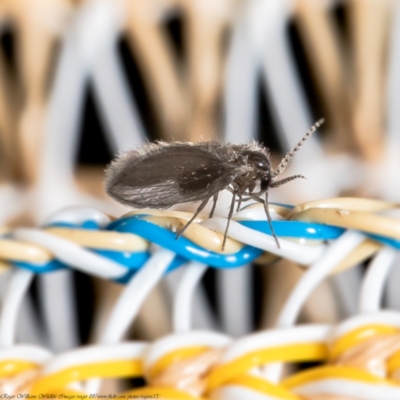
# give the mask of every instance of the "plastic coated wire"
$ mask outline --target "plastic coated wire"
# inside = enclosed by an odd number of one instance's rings
[[[9,388],[13,387],[12,375],[37,371],[36,375],[30,376],[28,393],[32,394],[61,393],[68,394],[79,381],[95,378],[111,378],[146,377],[147,387],[127,392],[138,396],[160,394],[162,399],[197,399],[202,398],[266,400],[285,399],[325,399],[322,394],[360,400],[399,399],[400,389],[398,374],[400,370],[400,315],[396,312],[383,311],[353,317],[336,326],[310,325],[260,332],[235,340],[219,333],[194,331],[166,336],[150,344],[141,342],[119,343],[105,346],[95,345],[55,355],[31,346],[18,346],[1,353],[0,362],[0,377],[8,381]],[[273,383],[255,371],[263,365],[276,362],[294,363],[320,361],[322,366],[309,368],[298,373],[294,373],[277,383]],[[79,387],[71,392],[84,395],[85,391]]]
[[[171,271],[190,261],[197,261],[215,268],[235,268],[249,263],[260,257],[265,250],[307,265],[316,259],[324,242],[337,239],[346,231],[343,227],[330,224],[292,220],[274,220],[273,225],[281,243],[281,251],[274,246],[267,221],[263,220],[248,220],[240,219],[232,222],[233,227],[229,230],[229,235],[237,240],[241,236],[246,243],[237,251],[227,254],[209,250],[184,237],[177,240],[174,232],[147,220],[145,215],[135,215],[121,218],[102,225],[93,217],[84,218],[83,213],[76,208],[81,220],[77,222],[56,221],[43,227],[41,231],[30,229],[18,229],[4,234],[0,239],[0,246],[2,241],[21,240],[35,244],[50,251],[51,255],[46,261],[38,262],[19,259],[19,255],[3,255],[0,247],[0,257],[15,267],[26,269],[37,274],[45,273],[69,267],[74,267],[105,278],[114,279],[122,283],[127,282],[136,271],[140,269],[149,258],[149,246],[143,246],[138,250],[104,248],[101,244],[91,243],[85,246],[74,242],[74,235],[78,232],[82,234],[105,233],[113,232],[142,238],[148,244],[152,243],[169,250],[176,254],[167,271]],[[362,233],[381,243],[397,249],[400,245],[399,238],[366,231],[361,229]],[[214,230],[221,230],[226,220],[220,217],[204,221],[203,225]],[[57,229],[70,230],[70,240],[59,236]],[[293,206],[279,205],[289,211]],[[316,242],[320,245],[311,245]]]
[[[175,240],[175,232],[165,228],[165,217],[158,219],[159,225],[146,215],[129,215],[111,222],[104,214],[91,210],[74,209],[62,212],[41,229],[20,229],[4,233],[0,243],[0,256],[12,265],[30,270],[22,271],[21,279],[29,283],[31,272],[47,272],[55,269],[73,267],[107,278],[125,281],[144,266],[127,287],[115,311],[115,321],[108,327],[117,326],[119,331],[106,331],[102,344],[53,356],[40,349],[11,345],[8,352],[0,351],[0,375],[12,386],[12,375],[30,374],[31,393],[85,392],[82,386],[72,386],[83,380],[145,376],[150,386],[130,393],[139,396],[161,393],[162,398],[181,399],[209,398],[228,399],[318,399],[318,393],[367,400],[384,399],[398,399],[400,395],[398,376],[400,369],[400,315],[396,312],[378,311],[383,285],[393,260],[392,252],[397,246],[372,248],[376,256],[364,281],[365,290],[375,284],[373,302],[368,302],[361,296],[360,310],[368,312],[351,318],[336,326],[293,326],[301,304],[315,285],[344,258],[343,251],[350,253],[369,237],[377,238],[387,244],[397,243],[399,238],[396,229],[400,224],[396,218],[382,215],[382,211],[396,209],[397,205],[361,200],[328,199],[317,204],[304,204],[296,207],[277,205],[281,220],[273,221],[281,241],[281,249],[276,248],[266,223],[256,206],[240,211],[235,217],[228,236],[242,243],[230,242],[232,253],[225,254],[209,250],[202,243],[201,237]],[[132,309],[131,292],[138,298],[138,278],[147,274],[156,282],[165,271],[174,269],[190,260],[187,279],[181,280],[193,282],[191,293],[203,272],[197,268],[205,264],[220,268],[237,267],[257,259],[265,250],[284,256],[301,259],[305,265],[312,264],[289,299],[281,314],[283,328],[257,333],[235,340],[217,333],[189,331],[189,310],[183,310],[181,320],[177,319],[178,328],[184,331],[167,336],[152,344],[136,343],[116,343],[129,320],[124,311],[128,305],[134,315],[139,303]],[[312,368],[283,380],[270,378],[268,368],[263,375],[261,367],[268,364],[324,361],[324,366]],[[185,382],[184,368],[186,363],[191,373],[205,363],[211,367],[195,378],[196,385],[201,384],[201,390],[195,396],[192,389],[179,386],[180,378]],[[209,235],[223,230],[223,218],[216,218],[199,222]],[[21,301],[18,294],[8,300],[5,309],[15,314],[13,303]],[[13,332],[3,329],[1,338],[8,346]],[[351,359],[352,349],[357,354],[365,354],[365,359]],[[8,245],[17,242],[15,249],[2,247],[2,239]],[[158,216],[172,217],[170,212],[158,212]],[[149,241],[160,247],[154,254]],[[178,369],[182,373],[177,377],[172,373]],[[370,366],[382,366],[377,372]],[[184,299],[191,295],[181,291]],[[175,219],[179,222],[181,216],[178,212]],[[305,290],[299,290],[311,282]]]

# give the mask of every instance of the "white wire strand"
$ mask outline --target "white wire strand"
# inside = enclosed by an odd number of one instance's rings
[[[264,13],[264,17],[258,16],[258,21],[262,18],[267,35],[263,37],[265,41],[262,57],[263,63],[263,72],[265,77],[266,89],[272,101],[273,108],[276,112],[278,126],[282,127],[283,134],[279,137],[286,151],[307,131],[312,124],[309,109],[296,67],[294,58],[290,49],[287,32],[287,27],[291,12],[290,8],[294,2],[290,0],[268,0],[257,4],[264,4],[259,11]],[[315,137],[311,137],[306,150],[310,154],[321,151]],[[290,112],[290,118],[287,117]]]
[[[126,343],[118,343],[111,345],[92,345],[66,352],[55,357],[44,367],[43,372],[44,375],[48,375],[53,374],[65,369],[80,365],[105,362],[111,359],[130,360],[142,358],[149,344],[142,342],[128,342]]]
[[[38,284],[40,296],[39,301],[43,314],[44,323],[49,340],[50,349],[56,353],[75,348],[79,345],[77,320],[77,316],[75,312],[77,306],[75,302],[75,287],[72,274],[70,270],[62,270],[46,274],[45,279],[39,279]],[[55,299],[65,299],[65,301],[55,301]]]
[[[126,268],[115,262],[87,250],[69,241],[39,230],[31,228],[20,228],[11,232],[14,238],[31,242],[42,246],[48,249],[54,254],[57,259],[66,264],[84,272],[100,277],[108,279],[115,279],[126,275]]]
[[[224,114],[225,120],[225,128],[224,137],[227,142],[238,143],[249,141],[254,138],[256,130],[257,107],[256,98],[259,67],[257,64],[257,58],[252,47],[249,36],[247,33],[248,26],[243,18],[239,18],[234,26],[230,45],[228,51],[226,64],[224,102],[225,110]]]
[[[386,247],[376,255],[368,267],[367,272],[362,283],[361,292],[359,302],[359,312],[362,313],[376,312],[380,309],[386,281],[396,258],[397,252],[394,248]]]
[[[311,124],[304,96],[290,51],[286,31],[293,1],[289,0],[251,0],[243,4],[233,28],[232,40],[228,51],[226,72],[225,97],[225,126],[224,139],[229,142],[240,143],[256,138],[257,102],[257,86],[260,76],[264,75],[267,90],[278,126],[282,128],[283,134],[279,138],[286,150],[304,134]],[[224,328],[233,336],[239,336],[247,333],[252,329],[251,317],[251,270],[247,267],[230,271],[217,271],[218,299]],[[318,149],[313,146],[314,138],[310,143],[316,153]],[[292,118],[286,118],[289,112]],[[230,290],[235,287],[235,291]]]
[[[99,104],[103,112],[101,114],[108,129],[105,130],[109,142],[114,153],[120,151],[127,150],[141,146],[144,142],[146,137],[135,102],[128,92],[127,83],[117,59],[116,49],[117,43],[117,37],[115,41],[108,47],[104,47],[98,56],[98,60],[93,64],[93,77],[95,92],[97,96]]]
[[[193,304],[195,290],[205,273],[208,267],[204,264],[196,262],[191,262],[190,264],[184,267],[185,271],[178,285],[174,299],[173,306],[173,328],[175,332],[184,332],[189,331],[191,327]]]
[[[387,159],[383,173],[378,173],[377,183],[384,181],[384,188],[380,194],[385,198],[398,200],[399,196],[398,176],[399,166],[399,160],[398,156],[400,144],[399,138],[400,126],[400,115],[398,110],[400,87],[400,2],[393,2],[394,9],[391,20],[391,25],[390,38],[388,52],[388,73],[386,85],[387,123],[386,154],[384,159]],[[390,276],[387,287],[387,303],[390,308],[397,308],[400,306],[400,297],[397,283],[400,277],[400,272],[399,268],[392,268],[390,274]]]
[[[175,253],[165,249],[162,249],[155,252],[140,270],[136,274],[126,286],[116,304],[107,324],[103,334],[100,340],[101,343],[115,343],[121,340],[136,316],[141,306],[150,292],[162,278],[167,269],[175,256]]]
[[[12,270],[4,299],[0,319],[0,347],[3,348],[12,346],[15,341],[16,330],[18,314],[19,309],[33,279],[34,275],[32,272],[20,269]]]
[[[192,305],[189,311],[190,315],[189,325],[191,326],[191,329],[200,329],[210,331],[219,331],[220,329],[208,300],[203,286],[200,283],[198,286],[193,287],[194,292],[193,295]],[[179,268],[168,274],[165,279],[169,292],[171,301],[172,303],[179,290],[180,284],[183,277],[187,272],[190,263],[187,267]]]
[[[226,271],[222,269],[216,271],[217,299],[217,303],[223,331],[232,336],[240,336],[248,333],[252,330],[251,311],[252,292],[251,285],[251,270],[244,265],[242,268]],[[226,216],[232,199],[232,194],[225,190],[220,195],[216,210],[216,215]]]
[[[81,112],[83,105],[85,83],[84,64],[76,47],[76,37],[73,32],[73,28],[79,18],[74,18],[73,27],[63,39],[60,55],[57,62],[53,84],[49,99],[44,125],[44,138],[41,150],[40,171],[37,185],[35,202],[37,219],[41,221],[48,215],[63,207],[75,204],[84,204],[83,197],[79,195],[74,186],[74,170],[73,166],[78,142],[77,138]],[[52,303],[58,304],[61,310],[71,310],[72,293],[69,281],[65,279],[57,282],[58,288],[54,286],[54,278],[42,275],[39,279],[45,290],[39,293],[42,304]],[[67,321],[71,313],[64,316],[59,312],[47,315],[45,319],[51,332],[57,332],[57,321],[64,320],[68,327],[63,336],[65,338],[69,337],[63,348],[69,347],[69,343],[77,339],[73,329],[76,317]],[[46,297],[53,290],[60,292],[56,298]],[[59,337],[50,337],[51,343],[59,343]],[[80,9],[74,17],[79,17]],[[68,276],[72,272],[68,271],[64,276]],[[52,313],[54,307],[46,311]]]
[[[20,343],[30,343],[45,347],[48,342],[47,337],[42,326],[39,321],[37,317],[37,313],[35,311],[35,305],[30,297],[25,296],[22,303],[20,308],[18,321],[17,328],[17,341]]]
[[[221,320],[224,331],[233,337],[240,337],[247,334],[252,331],[252,311],[253,307],[252,300],[252,296],[251,265],[245,265],[234,269],[221,269],[217,271],[217,281],[218,289],[217,296],[218,306],[221,316]]]
[[[330,245],[324,253],[306,272],[297,284],[290,294],[277,318],[276,327],[290,327],[294,325],[304,304],[314,290],[329,274],[353,249],[365,239],[363,235],[357,232],[348,230],[338,239]],[[281,379],[283,368],[283,363],[274,363],[267,366],[263,369],[263,373],[266,378],[273,382],[277,382]]]
[[[141,144],[143,140],[143,131],[133,102],[129,99],[122,70],[118,64],[116,49],[117,40],[122,26],[123,14],[120,2],[111,2],[107,0],[86,1],[78,10],[62,45],[61,53],[56,70],[54,84],[51,92],[45,129],[46,137],[44,142],[43,159],[39,183],[38,214],[40,220],[46,214],[66,205],[88,203],[105,208],[101,201],[79,193],[74,185],[75,155],[77,149],[80,118],[88,76],[93,72],[95,92],[103,109],[107,128],[106,132],[114,151]],[[73,298],[70,271],[39,278],[42,288],[39,297],[46,311],[45,320],[50,332],[50,341],[60,350],[74,345],[78,339],[75,328],[74,305],[69,301]],[[104,258],[98,257],[98,265],[110,264],[104,268],[113,271],[113,266]],[[89,264],[95,265],[95,258],[88,255]],[[63,345],[60,340],[63,337],[67,340]],[[124,271],[120,268],[121,273],[116,275],[120,277]],[[53,292],[57,292],[57,298],[53,297]],[[59,336],[60,330],[66,333]],[[103,277],[116,276],[107,274]]]
[[[318,245],[303,245],[283,239],[279,238],[280,248],[278,248],[274,239],[271,235],[265,234],[246,227],[237,222],[232,220],[229,227],[228,236],[245,244],[247,244],[272,253],[303,265],[309,265],[321,256],[326,248],[326,246],[322,244]],[[203,221],[202,225],[221,233],[225,232],[227,220],[219,217],[214,218]]]
[[[99,341],[101,344],[114,344],[120,341],[124,336],[137,315],[141,307],[151,291],[159,283],[176,254],[166,249],[162,249],[155,252],[151,257],[135,275],[127,285],[117,301],[114,307]],[[99,392],[102,381],[99,379],[90,379],[86,385],[86,393],[95,393]]]
[[[363,270],[361,265],[356,265],[349,269],[334,275],[330,278],[330,282],[335,294],[335,300],[338,304],[340,313],[338,317],[345,318],[358,312],[358,304],[360,295]]]
[[[348,230],[341,237],[331,244],[321,257],[308,269],[291,293],[279,315],[276,325],[278,327],[286,327],[291,326],[295,323],[300,311],[308,297],[313,291],[333,270],[340,262],[346,258],[349,253],[365,239],[365,236],[358,232]]]
[[[45,220],[46,224],[57,223],[67,223],[79,225],[80,224],[87,221],[92,221],[98,224],[102,228],[106,226],[110,222],[110,218],[102,212],[92,207],[80,206],[76,206],[63,209],[52,215]]]
[[[38,279],[40,290],[39,300],[41,307],[44,311],[43,315],[45,327],[49,337],[50,346],[53,351],[58,352],[74,348],[79,344],[78,335],[77,319],[75,315],[76,306],[73,294],[75,289],[72,275],[70,271],[58,271],[51,274],[47,274]],[[60,211],[46,219],[46,223],[56,223],[63,222],[75,224],[79,224],[88,220],[96,222],[102,228],[110,222],[110,218],[102,212],[91,207],[71,207]],[[59,300],[64,298],[64,301],[53,301],[55,298]]]

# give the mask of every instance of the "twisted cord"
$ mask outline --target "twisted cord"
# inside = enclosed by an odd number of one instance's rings
[[[130,343],[99,345],[54,356],[41,349],[23,349],[15,345],[0,354],[0,377],[8,389],[29,388],[30,393],[80,393],[70,387],[81,379],[145,377],[149,386],[124,394],[139,396],[161,393],[162,398],[179,399],[213,398],[216,392],[221,399],[250,398],[249,394],[256,392],[267,399],[343,399],[400,398],[400,346],[400,317],[397,313],[377,312],[359,316],[337,327],[317,326],[300,326],[257,333],[234,341],[226,336],[214,333],[189,332],[171,335],[152,344]],[[346,268],[375,253],[384,245],[399,248],[400,223],[392,214],[398,208],[397,204],[361,199],[328,199],[296,206],[272,205],[271,210],[275,217],[274,228],[281,239],[281,249],[276,248],[262,207],[252,206],[237,213],[231,227],[225,252],[217,251],[222,242],[225,218],[199,219],[185,232],[187,236],[175,241],[175,231],[190,218],[190,214],[172,212],[146,211],[140,214],[132,213],[111,221],[104,214],[91,210],[75,209],[61,213],[42,229],[21,229],[3,232],[0,241],[0,259],[12,266],[40,273],[62,268],[76,268],[98,276],[123,282],[129,280],[150,256],[152,243],[176,253],[168,269],[176,268],[190,260],[199,261],[217,268],[236,267],[264,257],[265,252],[292,259],[307,265],[317,259],[347,230],[357,230],[365,236],[364,242],[338,267]],[[272,363],[315,362],[326,364],[291,376],[277,384],[261,368]]]
[[[69,220],[65,221],[62,213],[49,224],[38,229],[3,230],[0,239],[0,261],[2,266],[8,265],[29,270],[39,274],[65,268],[75,268],[100,277],[125,282],[148,260],[152,243],[165,248],[177,254],[169,270],[173,270],[190,260],[204,263],[216,268],[229,268],[238,267],[263,258],[266,252],[278,257],[288,258],[305,266],[316,260],[327,248],[326,243],[335,241],[348,229],[357,230],[365,234],[364,250],[351,261],[353,265],[377,251],[382,244],[400,248],[400,222],[395,218],[381,215],[382,211],[389,212],[397,208],[397,204],[360,199],[339,199],[328,199],[315,204],[293,206],[271,205],[271,211],[281,219],[273,221],[275,231],[280,238],[283,247],[279,250],[274,242],[262,208],[256,205],[241,211],[235,215],[229,231],[225,252],[220,251],[226,218],[200,219],[193,223],[182,238],[175,240],[175,233],[187,220],[190,214],[146,210],[143,214],[132,214],[110,221],[103,215],[103,222],[93,217],[94,211],[89,208],[86,214],[79,208],[68,210]],[[355,209],[355,200],[362,205]]]
[[[400,319],[397,313],[385,311],[368,318],[354,317],[335,327],[316,325],[298,326],[291,330],[279,329],[253,334],[234,340],[221,334],[209,332],[191,332],[167,336],[151,344],[134,342],[103,346],[96,345],[54,355],[25,346],[23,353],[18,346],[8,349],[0,364],[0,387],[7,387],[9,392],[16,395],[22,386],[25,392],[34,395],[56,393],[87,395],[82,389],[70,389],[80,381],[96,377],[109,378],[145,377],[146,387],[122,393],[120,398],[137,398],[148,396],[170,399],[197,399],[216,398],[226,399],[233,398],[246,400],[256,393],[259,399],[321,400],[338,398],[355,400],[380,399],[397,399],[400,394]],[[322,365],[294,373],[277,383],[271,382],[259,369],[269,363],[283,362],[290,363],[320,361]]]

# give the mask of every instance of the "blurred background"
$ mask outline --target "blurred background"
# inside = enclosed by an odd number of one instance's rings
[[[217,140],[242,143],[255,138],[271,149],[274,163],[295,144],[316,120],[324,116],[326,123],[296,156],[289,171],[305,175],[307,180],[296,181],[271,193],[272,200],[296,204],[305,201],[342,195],[365,196],[399,201],[400,81],[400,2],[396,0],[13,0],[0,0],[0,218],[2,224],[10,227],[37,226],[63,207],[74,205],[94,206],[116,217],[128,210],[105,197],[102,184],[104,167],[117,153],[156,139],[195,141]],[[58,351],[92,341],[123,286],[98,280],[82,274],[62,271],[42,277],[35,282],[25,306],[21,340],[42,343]],[[272,325],[281,303],[303,271],[285,260],[268,266],[253,266],[229,272],[208,271],[199,295],[195,326],[226,331],[235,336]],[[308,321],[333,322],[355,311],[361,266],[322,285],[306,307],[303,319]],[[177,279],[171,276],[154,291],[145,305],[132,332],[134,338],[154,339],[171,331],[170,297]],[[387,303],[394,307],[400,302],[394,286],[388,292]],[[218,208],[223,213],[223,201]]]

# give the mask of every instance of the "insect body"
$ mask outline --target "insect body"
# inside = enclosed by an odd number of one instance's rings
[[[215,142],[192,143],[188,142],[161,142],[146,145],[142,148],[124,153],[107,167],[105,184],[107,193],[117,201],[136,208],[168,208],[176,204],[197,201],[202,201],[195,214],[178,234],[178,238],[204,208],[210,199],[214,199],[210,217],[213,215],[219,192],[227,188],[233,195],[222,247],[224,247],[229,226],[237,200],[239,209],[242,200],[252,199],[263,204],[274,237],[279,248],[279,243],[273,230],[268,207],[268,190],[303,176],[295,175],[279,180],[278,176],[282,173],[295,153],[311,135],[324,121],[320,120],[311,128],[293,150],[286,154],[276,169],[271,168],[269,150],[255,141],[248,144],[227,144]]]

